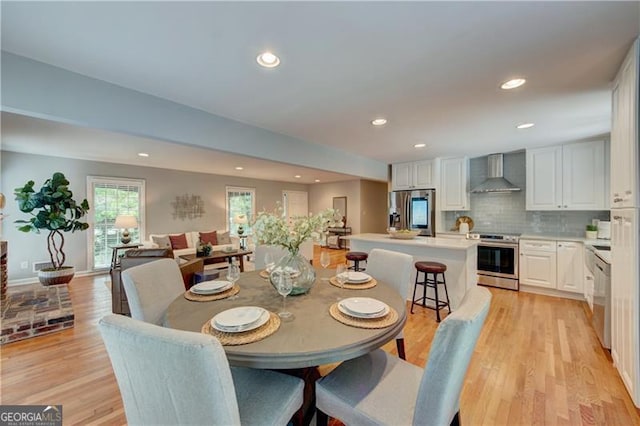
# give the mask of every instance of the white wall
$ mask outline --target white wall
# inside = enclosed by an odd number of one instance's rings
[[[309,208],[311,213],[316,213],[324,209],[333,207],[333,197],[347,196],[347,226],[352,227],[352,233],[360,233],[360,180],[355,180],[331,183],[323,183],[309,186]]]
[[[109,163],[24,154],[3,151],[1,158],[0,190],[8,199],[4,212],[10,216],[3,222],[1,236],[8,241],[8,267],[9,281],[13,280],[34,277],[31,266],[33,261],[44,261],[49,259],[46,247],[46,234],[25,233],[18,231],[13,221],[29,217],[19,211],[13,195],[14,189],[23,186],[28,180],[34,180],[37,188],[56,171],[63,172],[70,182],[70,187],[77,202],[87,197],[86,176],[122,177],[144,179],[146,183],[146,234],[155,233],[193,231],[205,231],[225,228],[225,189],[226,185],[256,188],[256,210],[272,210],[278,201],[282,201],[282,189],[308,191],[308,185],[224,176]],[[173,219],[171,202],[178,196],[186,193],[200,195],[204,202],[204,215],[200,218],[189,220]],[[65,233],[65,252],[67,256],[67,264],[74,265],[79,272],[86,270],[87,236],[87,232]],[[27,260],[28,270],[21,269],[19,264]]]

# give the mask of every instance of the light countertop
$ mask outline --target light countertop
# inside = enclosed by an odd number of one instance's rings
[[[465,250],[477,246],[477,241],[460,238],[420,237],[416,237],[408,240],[391,238],[388,234],[365,233],[342,237],[350,240],[376,242],[387,244],[392,244],[417,247],[434,248],[438,248],[454,250]]]
[[[520,239],[540,240],[563,241],[581,242],[587,245],[610,245],[610,240],[600,239],[593,240],[571,234],[567,235],[559,234],[548,234],[531,233],[527,234],[521,234]]]

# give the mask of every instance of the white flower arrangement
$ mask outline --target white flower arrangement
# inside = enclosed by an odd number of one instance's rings
[[[252,224],[252,229],[258,244],[276,245],[284,247],[291,253],[296,254],[299,250],[299,246],[305,241],[311,238],[315,241],[319,241],[325,236],[327,228],[332,227],[342,227],[342,217],[339,212],[333,209],[326,209],[315,215],[295,217],[291,218],[291,225],[287,224],[283,213],[283,209],[279,206],[272,212],[263,211],[258,213],[255,220]]]

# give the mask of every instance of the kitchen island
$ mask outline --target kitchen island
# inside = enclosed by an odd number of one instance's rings
[[[430,237],[418,237],[408,240],[391,238],[388,234],[378,234],[368,233],[342,237],[350,241],[350,250],[355,251],[361,251],[369,253],[373,248],[380,248],[404,253],[412,255],[415,261],[435,261],[447,265],[446,278],[448,291],[452,309],[455,310],[459,305],[466,291],[477,284],[477,241],[461,239]],[[409,298],[412,294],[415,280],[415,268],[411,278]],[[415,297],[422,296],[422,288],[419,287]],[[441,296],[445,293],[439,290]],[[428,295],[433,296],[432,291]]]

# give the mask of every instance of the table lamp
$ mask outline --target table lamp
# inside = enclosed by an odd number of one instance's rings
[[[246,215],[244,214],[239,214],[235,216],[234,221],[238,226],[237,231],[238,235],[241,236],[244,232],[244,230],[243,225],[247,223],[248,223],[248,219]]]
[[[131,240],[129,232],[129,228],[137,228],[138,226],[137,220],[135,216],[131,215],[117,215],[115,222],[114,227],[118,229],[123,229],[121,237],[121,241],[123,245],[129,244]]]

